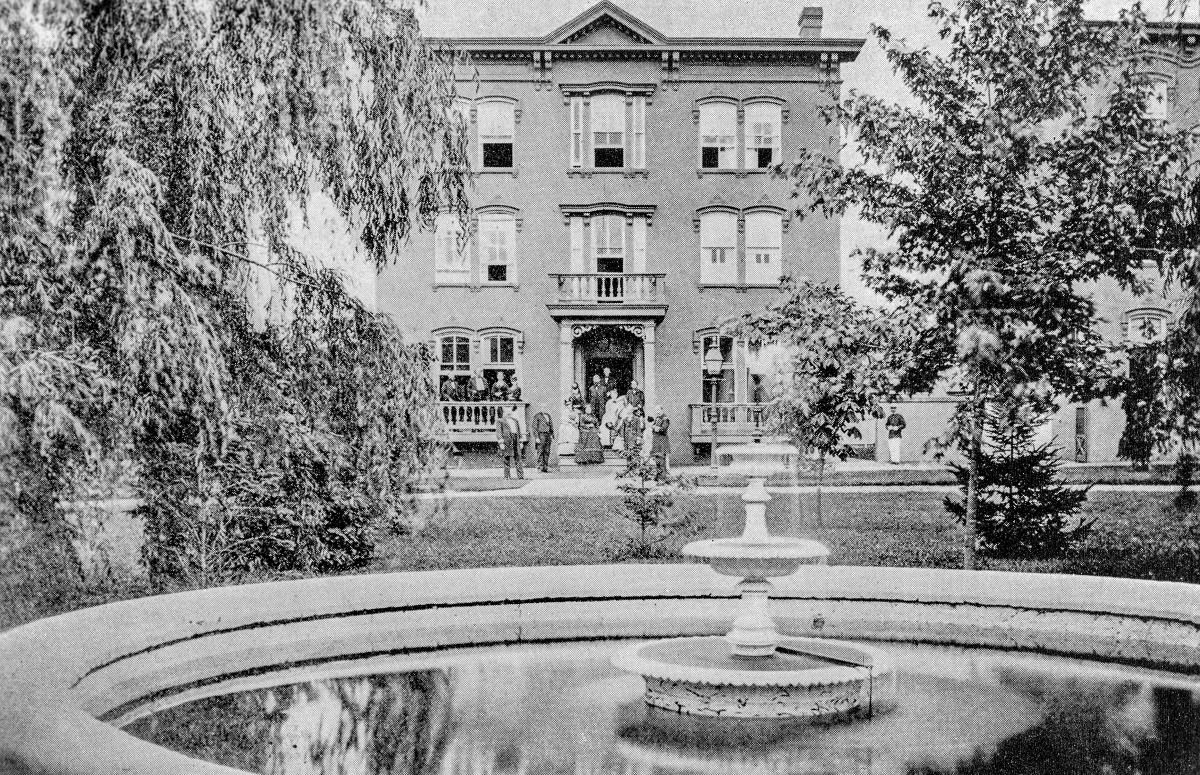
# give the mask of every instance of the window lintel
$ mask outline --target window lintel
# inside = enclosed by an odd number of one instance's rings
[[[648,226],[652,225],[653,216],[656,209],[656,205],[634,205],[611,202],[599,202],[590,204],[575,205],[559,204],[564,217],[564,221],[568,226],[572,217],[581,217],[588,219],[595,215],[606,213],[614,213],[623,215],[629,223],[636,217],[644,217]]]
[[[559,84],[564,96],[564,104],[569,104],[571,97],[589,97],[593,94],[602,93],[621,93],[627,97],[640,96],[645,97],[647,105],[651,103],[656,87],[655,83],[633,83],[614,81],[601,81],[582,84]]]
[[[501,103],[508,104],[512,107],[514,116],[514,123],[519,124],[521,120],[522,111],[519,99],[501,95],[489,95],[477,97],[473,100],[471,108],[471,121],[477,122],[477,106],[486,103]]]
[[[522,231],[523,219],[520,214],[520,209],[514,206],[502,204],[490,204],[475,208],[474,212],[476,219],[481,215],[507,215],[513,218],[515,223],[515,229],[518,233]]]
[[[699,125],[701,110],[704,105],[715,104],[727,104],[733,106],[737,111],[737,118],[740,123],[742,113],[741,104],[737,98],[720,95],[713,95],[696,99],[694,103],[693,114],[694,124]]]
[[[761,203],[744,208],[741,212],[743,221],[745,216],[755,213],[772,213],[780,216],[781,220],[781,232],[787,233],[790,222],[789,212],[787,208],[780,207],[772,204]]]
[[[758,95],[745,98],[740,101],[743,109],[754,104],[773,104],[780,108],[782,123],[787,124],[789,117],[789,110],[787,101],[780,97],[768,95]]]
[[[699,233],[701,226],[701,222],[704,215],[714,213],[726,213],[731,214],[738,218],[739,230],[743,220],[739,208],[726,204],[715,203],[700,207],[696,210],[696,214],[693,220],[694,231]]]

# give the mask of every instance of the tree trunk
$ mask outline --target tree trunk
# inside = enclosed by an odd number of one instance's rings
[[[825,468],[825,452],[819,453],[818,465],[817,500],[817,527],[824,528],[823,519],[823,476]]]
[[[978,397],[978,393],[973,403],[968,454],[968,470],[969,474],[965,512],[965,530],[963,550],[963,569],[973,571],[975,564],[976,522],[979,485],[979,464],[982,453],[982,446],[984,415],[984,404]]]

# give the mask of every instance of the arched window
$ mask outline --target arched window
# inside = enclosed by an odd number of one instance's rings
[[[484,283],[497,284],[512,284],[516,282],[515,271],[515,256],[517,223],[514,215],[507,212],[484,212],[479,215],[478,235],[480,259],[480,269]]]
[[[513,148],[515,125],[515,102],[505,99],[493,99],[480,102],[477,109],[478,132],[481,164],[482,168],[510,168],[514,166]]]
[[[699,107],[699,166],[703,169],[736,169],[736,147],[737,107],[733,102],[715,101],[702,103]]]
[[[468,396],[471,371],[470,355],[471,341],[466,332],[456,332],[440,335],[438,342],[438,365],[440,398],[444,401],[454,401],[463,400]]]
[[[700,280],[702,284],[733,285],[737,283],[738,275],[737,248],[737,214],[731,211],[717,210],[700,213],[700,264]]]
[[[773,102],[749,102],[744,109],[745,153],[745,168],[767,168],[781,161],[780,143],[782,120],[782,106]]]
[[[466,245],[461,238],[462,232],[459,219],[454,214],[444,213],[437,217],[435,227],[435,285],[467,285],[470,281],[470,257]]]
[[[745,227],[746,283],[752,285],[774,285],[779,283],[782,272],[781,257],[782,229],[782,214],[775,211],[760,210],[745,213]]]
[[[1169,314],[1166,310],[1155,308],[1143,308],[1128,311],[1124,316],[1124,331],[1126,341],[1131,344],[1145,344],[1160,341],[1166,338]]]
[[[625,166],[624,150],[625,146],[625,98],[622,94],[607,93],[594,95],[591,99],[591,125],[593,145],[593,167],[598,168],[621,168]]]

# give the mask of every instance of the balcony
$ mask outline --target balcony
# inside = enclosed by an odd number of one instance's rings
[[[765,419],[767,404],[742,403],[722,403],[718,404],[690,404],[690,438],[693,443],[712,443],[712,422],[715,416],[717,426],[718,446],[722,444],[743,443],[753,440],[757,432],[767,433]]]
[[[557,301],[547,305],[552,314],[558,313],[563,314],[585,312],[590,315],[609,316],[621,316],[636,315],[661,318],[666,313],[665,275],[645,273],[573,273],[569,274],[550,274],[557,282]]]
[[[488,443],[496,443],[496,423],[503,409],[514,405],[518,406],[518,416],[524,424],[527,420],[527,403],[520,401],[471,401],[451,402],[441,401],[439,403],[450,441],[457,443],[465,442]]]

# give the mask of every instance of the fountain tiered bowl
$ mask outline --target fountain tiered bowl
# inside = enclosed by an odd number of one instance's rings
[[[887,706],[893,693],[891,663],[885,652],[867,646],[828,639],[781,636],[770,613],[770,579],[792,575],[803,565],[825,565],[830,550],[818,541],[770,535],[766,525],[766,504],[771,500],[764,483],[772,473],[792,470],[798,451],[793,445],[779,442],[724,446],[719,452],[732,458],[728,471],[745,474],[750,482],[742,497],[745,507],[745,524],[742,536],[693,542],[684,547],[683,555],[708,564],[719,574],[740,578],[741,601],[728,635],[674,638],[635,645],[613,656],[614,666],[639,674],[645,679],[645,703],[682,714],[739,718],[803,718],[815,720],[868,716]]]

